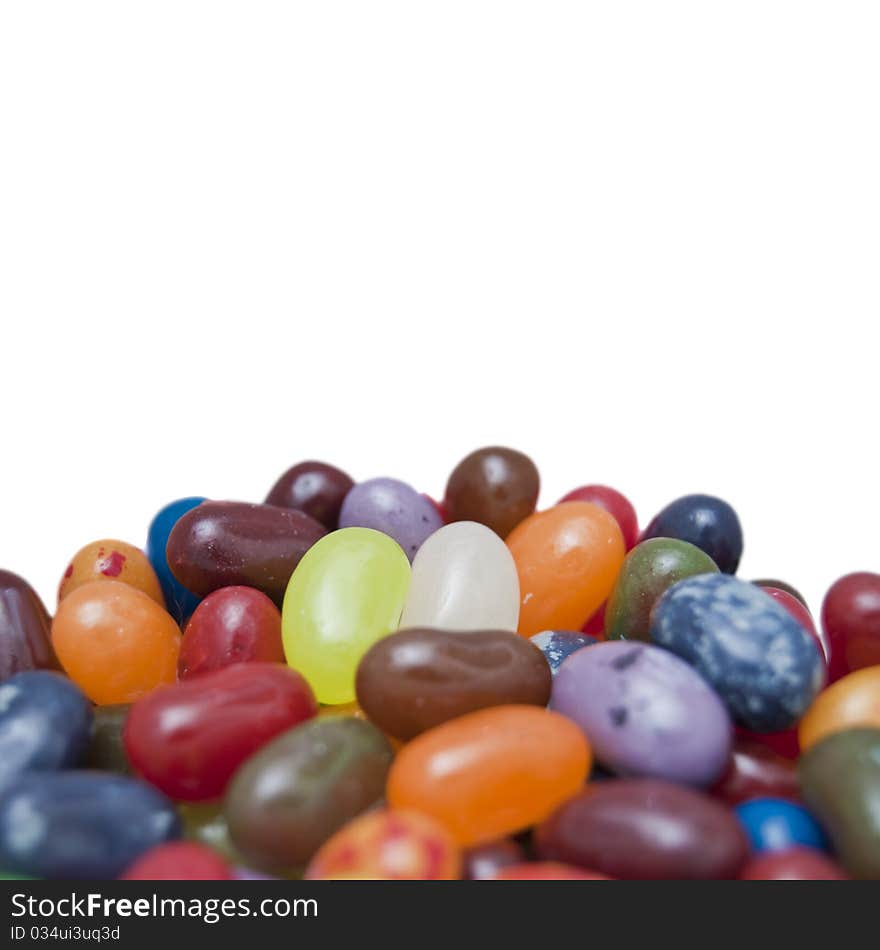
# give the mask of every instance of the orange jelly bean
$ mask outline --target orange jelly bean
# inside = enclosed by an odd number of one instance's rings
[[[624,540],[616,519],[605,510],[589,502],[567,502],[532,515],[519,524],[506,540],[516,564],[520,586],[521,606],[518,630],[521,635],[530,637],[544,630],[580,630],[609,596],[613,588],[625,554]]]
[[[434,880],[450,880],[459,878],[461,866],[461,851],[447,830],[431,818],[415,812],[383,810],[366,813],[346,825],[321,847],[307,868],[305,879]]]
[[[830,734],[854,728],[868,727],[880,729],[880,665],[862,669],[845,676],[819,694],[802,719],[798,731],[800,747],[802,752]]]
[[[66,674],[98,705],[130,703],[158,686],[175,682],[181,633],[173,618],[143,592],[122,582],[107,580],[84,584],[66,596],[59,606],[52,624],[52,644]]]
[[[165,603],[158,578],[145,553],[136,547],[121,541],[109,539],[96,541],[80,549],[69,564],[59,585],[58,596],[59,603],[68,595],[85,584],[95,581],[113,580],[125,583],[145,593],[164,609]]]
[[[560,804],[581,789],[591,765],[591,750],[581,730],[570,720],[554,712],[532,706],[507,705],[485,709],[451,720],[418,736],[399,751],[389,774],[385,797],[392,808],[418,811],[439,821],[462,846],[473,846],[524,829],[544,819]]]

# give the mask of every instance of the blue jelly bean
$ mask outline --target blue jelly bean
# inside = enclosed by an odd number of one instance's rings
[[[547,660],[551,670],[551,674],[555,677],[564,660],[573,653],[585,647],[593,645],[598,642],[597,638],[580,632],[559,630],[560,631],[544,631],[535,635],[530,638],[531,642],[541,650]]]
[[[670,587],[656,604],[651,615],[650,635],[653,642],[679,655],[697,669],[721,697],[736,720],[756,733],[779,732],[796,724],[824,684],[824,660],[814,639],[785,608],[756,586],[725,574],[707,574],[687,578]]]
[[[767,797],[751,800],[740,804],[734,810],[748,837],[753,851],[757,853],[786,850],[800,846],[822,850],[828,850],[827,838],[822,828],[809,811],[799,805],[784,799]]]
[[[93,716],[91,704],[79,688],[63,675],[47,671],[27,671],[15,674],[0,685],[0,790],[7,787],[22,773],[30,771],[49,771],[69,768],[79,764],[89,744]]]
[[[169,503],[157,513],[149,527],[146,549],[147,556],[159,580],[168,610],[179,624],[183,624],[193,613],[201,598],[190,592],[173,576],[167,560],[166,551],[167,541],[173,527],[181,517],[207,499],[200,497],[187,497]]]
[[[9,872],[50,879],[115,879],[142,853],[163,842],[180,837],[181,825],[172,803],[150,786],[140,781],[100,772],[71,771],[48,773],[29,773],[22,776],[0,795],[0,867]]]
[[[642,535],[642,540],[654,538],[671,538],[689,542],[704,551],[715,563],[722,573],[732,574],[736,572],[743,550],[743,535],[738,516],[732,507],[722,499],[710,495],[694,494],[677,499],[660,511],[649,524]]]

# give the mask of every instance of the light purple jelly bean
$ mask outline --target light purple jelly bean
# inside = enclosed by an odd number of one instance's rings
[[[553,682],[550,706],[582,727],[600,764],[621,776],[653,777],[696,786],[709,786],[719,777],[730,757],[733,727],[725,705],[705,680],[690,666],[668,651],[646,644],[620,641],[603,643],[575,652],[563,662]]]
[[[432,503],[408,484],[391,478],[376,478],[355,485],[346,496],[340,512],[339,527],[365,527],[381,531],[396,540],[411,561],[428,536],[443,526],[443,521]]]

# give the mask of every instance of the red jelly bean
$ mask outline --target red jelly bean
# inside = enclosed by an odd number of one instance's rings
[[[751,740],[766,747],[785,759],[796,760],[800,754],[800,747],[797,728],[792,728],[773,733],[755,733],[741,727],[736,727],[736,736],[745,739]]]
[[[799,788],[795,763],[777,754],[767,746],[751,740],[741,738],[736,741],[727,770],[711,790],[712,795],[722,799],[732,806],[753,798],[770,797],[799,801]]]
[[[590,485],[575,489],[560,499],[560,503],[570,501],[584,501],[591,502],[605,509],[617,520],[624,538],[626,551],[630,550],[638,543],[639,531],[636,512],[630,501],[623,495],[614,489],[603,485]]]
[[[301,675],[288,667],[256,662],[236,665],[202,675],[188,681],[156,690],[133,704],[124,729],[124,743],[129,760],[138,772],[172,798],[183,801],[196,801],[219,797],[240,764],[274,736],[314,716],[318,708],[309,685]]]
[[[607,603],[607,600],[583,626],[581,632],[600,639],[604,639],[604,621]]]
[[[232,869],[218,854],[206,846],[194,842],[178,841],[157,846],[146,852],[131,865],[122,876],[121,880],[229,880],[233,878]]]
[[[849,673],[868,666],[880,665],[880,574],[859,572],[841,578],[833,584],[826,595],[822,606],[821,617],[822,626],[828,639],[831,653],[829,680],[833,682]]]
[[[848,878],[842,868],[815,849],[798,847],[782,851],[764,853],[752,859],[740,872],[740,880],[847,880]]]
[[[241,586],[232,586],[210,593],[197,607],[186,627],[181,646],[178,664],[178,674],[181,680],[237,663],[257,661],[283,664],[284,656],[281,635],[281,613],[270,598],[257,589]]]
[[[817,629],[811,614],[806,606],[789,592],[782,589],[769,586],[759,585],[768,594],[779,603],[806,629],[819,645],[827,665],[830,661],[830,649],[826,638],[821,635]]]

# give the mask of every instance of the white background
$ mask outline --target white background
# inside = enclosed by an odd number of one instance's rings
[[[437,495],[458,458],[483,443],[511,444],[532,454],[543,474],[545,506],[579,483],[606,482],[632,496],[643,523],[668,500],[693,490],[720,494],[738,507],[747,537],[743,576],[777,575],[804,589],[814,608],[837,575],[856,569],[879,569],[877,318],[880,311],[880,9],[876,2],[456,2],[40,2],[25,0],[0,6],[0,420],[0,564],[28,577],[54,609],[56,584],[71,555],[86,541],[113,536],[142,545],[152,513],[172,498],[190,494],[260,500],[285,467],[309,456],[336,462],[359,478],[393,474]]]

